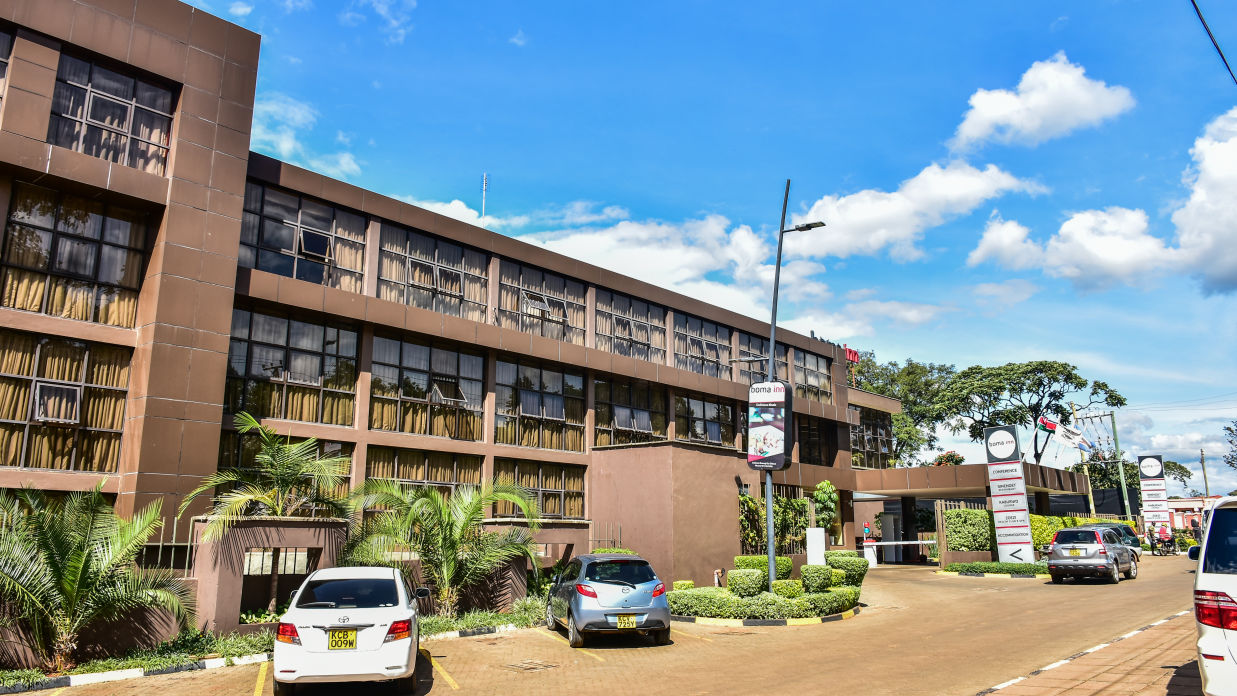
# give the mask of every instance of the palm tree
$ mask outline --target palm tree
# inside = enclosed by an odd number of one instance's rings
[[[462,592],[479,583],[504,564],[518,558],[530,559],[536,568],[532,534],[541,526],[537,502],[526,489],[504,481],[476,486],[460,485],[447,495],[437,488],[412,486],[389,480],[371,479],[354,495],[361,509],[381,508],[377,515],[360,523],[351,536],[345,555],[347,562],[370,565],[397,565],[392,559],[411,552],[419,558],[422,571],[434,587],[439,613],[449,616],[455,616]],[[482,523],[490,506],[497,503],[509,503],[519,509],[527,522],[527,528],[513,527],[501,533],[482,530]]]
[[[317,516],[321,510],[333,517],[347,517],[350,513],[349,505],[336,494],[343,485],[350,463],[349,456],[323,457],[319,455],[316,438],[295,442],[262,425],[252,415],[242,412],[235,415],[234,422],[239,434],[256,432],[261,440],[253,467],[220,470],[204,479],[183,501],[177,514],[182,515],[197,496],[213,489],[220,490],[213,498],[213,507],[208,516],[202,539],[207,542],[219,539],[240,519],[258,517]],[[268,612],[274,612],[277,605],[280,552],[276,547],[272,552],[272,566]]]
[[[140,607],[159,608],[169,611],[183,630],[193,622],[194,598],[188,586],[169,569],[139,569],[134,562],[136,555],[162,524],[158,500],[126,520],[116,515],[98,486],[93,491],[72,493],[61,499],[50,499],[38,490],[26,489],[12,492],[0,490],[0,597],[17,615],[31,648],[50,670],[61,671],[71,667],[79,636],[90,624],[117,619]]]

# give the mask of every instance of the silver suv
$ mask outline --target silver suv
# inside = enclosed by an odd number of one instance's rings
[[[1059,585],[1067,577],[1099,577],[1107,579],[1111,583],[1119,583],[1122,573],[1127,580],[1137,578],[1137,559],[1132,549],[1123,544],[1116,530],[1109,527],[1093,526],[1081,526],[1059,530],[1053,540],[1047,562],[1052,581]]]

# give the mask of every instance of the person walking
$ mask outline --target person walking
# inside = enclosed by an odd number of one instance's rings
[[[1202,539],[1201,526],[1198,518],[1194,517],[1191,521],[1191,525],[1192,533],[1196,542],[1201,543]]]

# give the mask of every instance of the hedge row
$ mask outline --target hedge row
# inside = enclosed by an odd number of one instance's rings
[[[768,590],[768,581],[767,570],[747,569],[733,569],[727,575],[727,587],[730,592],[739,597],[751,597]]]
[[[734,557],[735,568],[746,570],[760,570],[767,575],[768,569],[768,557],[764,555],[743,555]],[[793,569],[791,558],[784,556],[775,556],[775,570],[777,579],[789,579]]]
[[[861,556],[857,550],[825,550],[826,563],[829,563],[832,559],[841,557],[842,558],[856,558]]]
[[[945,529],[949,551],[991,551],[993,547],[993,529],[992,512],[988,510],[970,509],[944,510]],[[1113,521],[1097,518],[1089,518],[1046,516],[1031,514],[1030,519],[1033,544],[1036,548],[1050,543],[1059,529]],[[1122,521],[1133,527],[1133,522]]]
[[[839,556],[827,560],[828,565],[834,568],[844,571],[845,575],[843,584],[851,586],[861,586],[869,567],[867,559],[855,557]]]
[[[857,604],[860,592],[858,587],[841,586],[822,593],[810,593],[790,598],[767,592],[748,597],[739,597],[723,588],[710,587],[671,591],[667,595],[671,612],[676,615],[718,618],[747,619],[774,619],[805,618],[835,614],[849,610]]]
[[[788,580],[775,580],[772,585],[771,589],[773,593],[779,596],[791,599],[804,595],[804,586],[801,580],[786,579]]]
[[[823,592],[829,588],[846,584],[846,572],[839,568],[834,568],[827,565],[803,565],[801,569],[801,575],[804,588],[809,593]]]
[[[951,572],[968,573],[1028,574],[1045,574],[1049,572],[1046,563],[1014,563],[992,562],[972,562],[970,563],[952,563],[947,565],[944,570]]]
[[[691,589],[695,587],[694,581],[688,580],[677,580],[673,582],[672,589],[677,590]]]

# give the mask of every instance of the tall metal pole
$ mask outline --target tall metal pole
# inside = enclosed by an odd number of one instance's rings
[[[774,381],[775,377],[777,304],[780,276],[780,266],[790,183],[790,179],[786,179],[784,198],[778,230],[778,240],[773,289],[767,376],[767,381]],[[773,479],[771,470],[765,470],[765,491],[767,546],[769,587],[771,591],[776,577],[773,501]]]
[[[1205,451],[1200,447],[1200,464],[1204,480],[1205,491],[1205,496],[1210,497],[1209,485],[1205,465]]]
[[[1091,484],[1089,474],[1089,468],[1085,452],[1080,449],[1080,459],[1082,466],[1084,475],[1088,476],[1088,494],[1087,494],[1090,516],[1094,517],[1096,513]],[[1071,400],[1070,404],[1074,422],[1077,423],[1077,417],[1075,405]]]
[[[1120,480],[1121,496],[1124,507],[1125,515],[1126,519],[1132,519],[1132,515],[1130,505],[1128,498],[1127,485],[1124,468],[1124,461],[1120,447],[1115,418],[1115,412],[1110,411],[1109,414],[1114,443],[1115,453]]]

